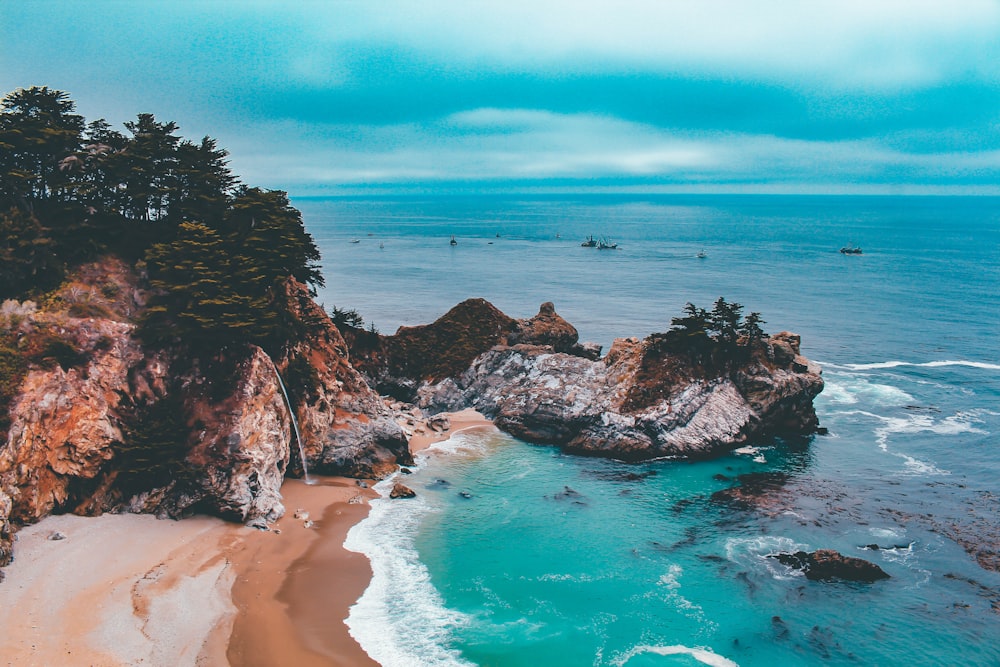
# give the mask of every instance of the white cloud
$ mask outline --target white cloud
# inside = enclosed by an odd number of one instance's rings
[[[814,0],[807,2],[784,0],[654,0],[642,2],[600,2],[577,0],[440,3],[423,0],[397,0],[393,2],[334,4],[322,17],[310,16],[314,36],[322,42],[351,45],[376,42],[399,45],[437,56],[443,63],[518,70],[616,71],[640,68],[663,72],[746,77],[792,82],[818,78],[830,85],[858,87],[923,85],[961,76],[1000,81],[1000,4],[992,0]]]
[[[845,189],[906,184],[936,186],[955,178],[976,181],[1000,171],[1000,151],[974,154],[956,153],[905,153],[870,140],[830,141],[793,140],[774,136],[718,132],[680,133],[613,118],[586,114],[560,114],[536,110],[484,109],[467,110],[434,123],[387,126],[351,127],[353,138],[345,140],[344,128],[318,128],[287,122],[261,129],[264,135],[286,137],[283,145],[254,150],[251,137],[234,138],[234,168],[250,182],[266,182],[299,194],[328,189],[340,190],[378,185],[420,185],[431,188],[436,183],[502,184],[508,182],[582,181],[627,183],[743,186],[748,183],[809,188]]]

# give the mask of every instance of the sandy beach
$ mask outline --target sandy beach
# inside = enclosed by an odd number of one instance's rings
[[[149,515],[54,516],[18,531],[14,562],[4,570],[6,578],[0,585],[0,666],[88,665],[242,665],[353,666],[376,665],[350,636],[343,622],[372,577],[367,558],[342,548],[348,530],[368,515],[368,501],[377,495],[352,479],[321,477],[312,485],[288,479],[281,488],[287,515],[265,532],[206,516],[181,521],[159,520]],[[479,413],[469,410],[451,415],[450,430],[416,435],[410,440],[411,450],[419,451],[464,429],[492,427]],[[58,532],[66,539],[49,539]]]

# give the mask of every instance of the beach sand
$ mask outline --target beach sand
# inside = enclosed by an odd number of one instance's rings
[[[148,515],[54,516],[18,531],[14,562],[4,570],[7,579],[0,584],[0,666],[226,665],[243,666],[355,666],[376,665],[349,634],[343,621],[370,581],[371,571],[367,558],[342,548],[348,530],[368,515],[368,501],[377,495],[352,479],[319,477],[314,485],[288,479],[281,488],[287,515],[266,532],[208,517],[197,517],[180,521],[160,520]],[[462,430],[493,426],[479,414],[469,410],[451,415],[451,427],[447,432],[416,435],[410,440],[411,450],[417,452]],[[55,531],[65,534],[65,540],[48,539]]]
[[[469,408],[458,412],[450,413],[444,413],[450,418],[450,429],[442,432],[435,432],[429,429],[424,433],[417,433],[410,437],[409,446],[411,453],[416,453],[425,450],[433,444],[446,440],[458,432],[483,428],[494,428],[492,422],[473,409]]]

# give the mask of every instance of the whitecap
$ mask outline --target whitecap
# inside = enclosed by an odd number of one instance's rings
[[[683,596],[679,592],[681,588],[680,577],[683,573],[683,568],[676,564],[671,564],[666,573],[661,576],[657,583],[658,586],[665,590],[665,601],[669,603],[673,609],[687,617],[698,622],[701,629],[701,633],[712,632],[718,628],[717,624],[708,620],[702,607]]]
[[[742,538],[731,538],[726,541],[725,551],[727,559],[749,569],[765,572],[775,579],[780,580],[789,580],[804,576],[802,572],[782,565],[775,559],[767,557],[779,553],[793,553],[797,551],[808,551],[808,546],[786,537],[768,535]]]
[[[680,655],[688,655],[703,664],[713,667],[740,667],[737,663],[716,653],[705,647],[689,647],[681,645],[661,646],[647,646],[635,646],[626,653],[614,659],[612,664],[618,667],[623,667],[633,658],[638,655],[650,653],[663,656]]]
[[[864,364],[856,364],[832,365],[838,367],[856,371],[877,370],[902,367],[910,367],[933,368],[941,367],[960,366],[988,370],[996,370],[1000,371],[1000,365],[992,363],[984,362],[961,360],[942,360],[918,363],[893,360],[888,361]]]
[[[818,397],[817,401],[838,405],[853,405],[859,403],[887,407],[908,405],[915,401],[914,397],[899,388],[892,385],[871,382],[867,377],[859,375],[843,374],[839,374],[835,377],[829,375],[823,393]]]
[[[887,528],[869,527],[869,533],[873,536],[879,538],[897,538],[902,537],[903,533],[900,529],[892,528]]]

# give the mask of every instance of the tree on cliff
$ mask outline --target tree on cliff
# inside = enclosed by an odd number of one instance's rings
[[[750,352],[755,344],[765,336],[761,326],[764,322],[759,313],[752,312],[744,318],[742,305],[736,302],[727,302],[723,297],[719,297],[710,312],[689,302],[684,307],[685,316],[671,319],[671,329],[664,334],[653,334],[652,339],[658,344],[665,345],[672,351],[685,353],[703,363],[715,362],[725,364],[745,358]]]
[[[200,223],[182,223],[174,242],[154,244],[146,255],[151,285],[159,291],[151,301],[141,323],[139,334],[147,341],[165,344],[183,344],[197,351],[224,349],[267,336],[274,322],[268,322],[271,311],[263,298],[239,292],[238,286],[245,283],[239,280],[242,268],[227,250],[225,240],[218,232]]]
[[[181,342],[200,351],[235,348],[254,342],[275,350],[302,328],[284,302],[283,281],[293,277],[312,289],[323,284],[317,247],[285,192],[242,186],[228,168],[228,153],[207,136],[197,143],[180,138],[177,124],[144,112],[123,125],[128,133],[118,132],[102,119],[86,124],[64,92],[35,87],[11,92],[0,104],[0,213],[0,295],[14,297],[55,285],[48,278],[60,279],[64,266],[92,259],[109,250],[133,259],[145,258],[151,285],[157,291],[139,328],[144,339],[166,343]]]
[[[38,203],[66,196],[70,175],[63,160],[78,151],[85,120],[74,112],[76,106],[63,91],[50,90],[47,86],[15,90],[0,101],[0,203],[4,209],[15,205],[32,214]]]
[[[54,242],[35,216],[15,207],[4,213],[0,213],[0,300],[16,297],[34,291],[42,291],[57,286],[63,277],[63,267],[57,256]]]

